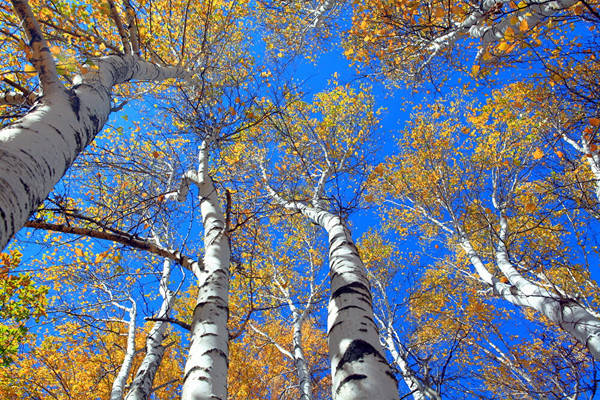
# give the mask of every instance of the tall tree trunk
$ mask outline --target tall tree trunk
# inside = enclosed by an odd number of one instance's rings
[[[331,287],[331,296],[328,308],[328,343],[333,383],[332,392],[334,400],[352,400],[365,399],[394,400],[398,399],[397,382],[385,357],[379,341],[378,333],[373,314],[371,291],[364,266],[352,239],[351,234],[339,217],[326,211],[305,206],[300,208],[302,213],[327,231],[329,239],[329,256]]]
[[[208,174],[208,160],[206,144],[203,143],[200,153],[200,164],[198,174],[187,172],[186,178],[198,185],[201,212],[204,229],[204,270],[200,272],[198,277],[199,289],[191,327],[191,342],[188,358],[185,366],[182,393],[182,400],[227,400],[228,350],[228,331],[227,327],[230,253],[230,247],[225,216],[221,209],[214,184]]]
[[[298,310],[293,310],[293,315],[294,319],[293,324],[293,357],[296,368],[299,381],[300,393],[300,400],[312,400],[312,389],[310,372],[308,366],[303,350],[302,343],[302,327],[304,320],[302,313],[298,312]]]
[[[20,120],[0,131],[0,230],[0,249],[4,248],[14,233],[20,229],[31,214],[42,202],[71,165],[79,153],[91,142],[107,121],[111,108],[111,90],[117,84],[135,80],[151,80],[160,81],[169,78],[180,78],[186,76],[186,72],[179,68],[165,68],[142,60],[134,56],[107,56],[97,61],[97,70],[76,78],[72,88],[47,92],[33,108]]]

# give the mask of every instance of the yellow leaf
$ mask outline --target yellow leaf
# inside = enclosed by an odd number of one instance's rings
[[[544,157],[544,152],[539,147],[535,149],[533,153],[533,158],[536,160],[538,160]]]
[[[523,32],[527,31],[529,27],[528,28],[528,23],[526,19],[522,19],[519,26],[520,31]]]
[[[95,258],[94,264],[95,263],[99,263],[105,258],[106,254],[105,253],[102,253],[98,254]]]
[[[24,67],[24,71],[29,74],[34,75],[37,73],[37,72],[33,66],[29,64],[28,64]]]
[[[497,47],[498,50],[503,52],[507,50],[509,46],[508,42],[502,41]]]
[[[526,212],[530,213],[535,211],[537,207],[535,203],[531,202],[530,202],[526,204],[525,207]]]
[[[61,52],[61,48],[58,46],[52,46],[50,49],[51,54],[55,56],[59,55]]]
[[[80,248],[76,248],[75,247],[74,252],[78,257],[82,257],[84,256],[83,252]]]
[[[480,66],[478,65],[473,65],[471,71],[472,76],[473,76],[477,75],[480,69]]]

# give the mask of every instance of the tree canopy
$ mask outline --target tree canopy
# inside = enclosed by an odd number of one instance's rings
[[[103,0],[98,2],[13,0],[1,5],[0,182],[0,340],[0,395],[6,398],[45,399],[335,399],[594,399],[600,352],[600,289],[598,282],[600,211],[600,69],[596,49],[600,40],[600,4],[594,0],[441,2],[404,0],[358,1]]]

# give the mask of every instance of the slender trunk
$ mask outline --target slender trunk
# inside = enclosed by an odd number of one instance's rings
[[[593,152],[590,150],[588,154],[589,155],[586,159],[594,178],[594,188],[596,199],[600,204],[600,154],[597,152]]]
[[[411,369],[406,360],[406,357],[398,351],[397,347],[393,339],[392,333],[388,331],[384,336],[385,345],[391,355],[394,362],[400,371],[404,381],[408,387],[410,392],[414,400],[425,400],[428,398],[436,400],[441,400],[441,397],[436,390],[420,382]]]
[[[215,187],[207,173],[207,160],[205,144],[201,150],[199,178],[195,182],[198,186],[202,219],[204,228],[204,244],[205,248],[204,263],[205,269],[198,275],[199,289],[191,327],[191,342],[188,358],[185,366],[182,393],[182,400],[227,400],[228,344],[228,332],[227,328],[230,251],[229,239],[227,234],[225,216],[220,207]]]
[[[132,306],[129,310],[129,319],[126,350],[124,358],[118,374],[114,381],[112,386],[110,400],[119,400],[123,399],[123,395],[128,376],[131,370],[135,353],[135,332],[136,326],[137,310],[135,302],[132,302]]]
[[[303,319],[298,311],[294,311],[293,336],[293,356],[298,376],[301,395],[300,396],[300,400],[312,400],[312,390],[310,373],[306,359],[302,347],[302,329]]]
[[[132,56],[110,56],[97,60],[98,70],[77,78],[71,89],[54,91],[45,96],[20,120],[0,131],[0,229],[0,249],[4,247],[16,231],[20,229],[31,214],[47,196],[78,155],[94,138],[103,127],[111,110],[111,91],[114,85],[132,80],[163,80],[169,78],[183,77],[186,73],[180,68],[164,68]]]
[[[146,354],[140,366],[137,371],[125,400],[145,400],[149,398],[151,393],[154,380],[164,354],[165,348],[162,344],[165,338],[166,329],[168,324],[165,320],[155,322],[146,339]],[[173,294],[168,288],[168,281],[171,269],[171,264],[169,260],[165,259],[163,263],[163,270],[159,290],[163,299],[157,318],[168,318],[174,298]]]
[[[385,357],[379,341],[378,333],[373,314],[371,291],[364,266],[353,242],[349,231],[339,217],[325,211],[306,206],[301,208],[302,213],[327,231],[329,239],[329,254],[331,289],[331,296],[328,308],[328,342],[332,374],[332,392],[334,400],[372,399],[390,400],[399,398],[396,380]]]

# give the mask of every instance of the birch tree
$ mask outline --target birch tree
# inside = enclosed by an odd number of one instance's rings
[[[573,23],[582,28],[597,24],[597,4],[574,1],[557,1],[553,2],[523,1],[518,4],[505,1],[486,1],[479,3],[460,2],[450,4],[436,1],[420,2],[400,1],[386,2],[371,1],[367,2],[354,2],[353,25],[347,38],[345,55],[350,59],[371,66],[393,80],[403,79],[439,82],[448,79],[446,65],[475,75],[487,73],[492,69],[517,63],[528,63],[535,60],[548,67],[550,71],[554,70],[555,60],[571,58],[573,45],[579,41],[568,38],[569,24]]]
[[[160,321],[141,327],[138,320],[138,302],[132,298],[133,291],[100,266],[102,254],[91,254],[76,247],[75,255],[85,260],[89,268],[82,274],[80,265],[70,266],[63,263],[60,269],[67,272],[60,283],[62,302],[53,299],[49,308],[56,321],[63,313],[69,316],[64,323],[55,324],[55,333],[45,335],[39,346],[33,346],[19,357],[14,367],[1,370],[2,392],[9,397],[66,398],[73,396],[100,396],[113,399],[123,399],[126,393],[145,393],[145,399],[154,391],[161,398],[171,398],[180,378],[176,349],[178,342],[177,337],[171,337],[169,350],[164,342],[166,321]],[[160,285],[166,284],[168,269],[164,268]],[[52,280],[54,273],[49,267],[44,272]],[[75,295],[79,292],[84,292],[84,300]],[[28,342],[34,345],[36,339],[29,337]]]
[[[423,270],[409,299],[410,314],[416,320],[415,329],[410,336],[410,344],[417,343],[432,353],[427,359],[432,381],[436,382],[443,371],[444,379],[439,386],[444,397],[462,397],[467,393],[484,398],[496,397],[555,398],[590,398],[594,391],[592,358],[583,351],[574,349],[582,348],[567,333],[539,320],[534,311],[522,313],[518,308],[507,307],[503,299],[491,296],[484,296],[480,285],[472,275],[467,266],[457,264],[452,253],[443,258],[437,259],[434,265],[422,265]],[[529,334],[523,335],[525,329]]]
[[[559,233],[561,224],[567,222],[553,206],[554,195],[546,191],[544,181],[530,178],[540,169],[543,152],[536,141],[540,133],[540,125],[523,115],[518,119],[509,118],[509,110],[501,109],[503,128],[490,122],[487,130],[481,125],[475,125],[479,131],[475,142],[465,135],[472,130],[458,118],[439,119],[441,115],[457,109],[458,103],[443,104],[439,103],[432,107],[436,111],[428,116],[417,116],[403,144],[403,153],[396,158],[398,167],[387,171],[382,164],[375,172],[383,186],[397,195],[383,200],[396,209],[393,213],[401,218],[414,218],[427,222],[426,235],[444,234],[451,238],[450,247],[461,253],[475,275],[493,294],[522,309],[534,309],[589,350],[594,359],[598,359],[598,348],[595,342],[598,330],[598,319],[594,310],[596,302],[596,286],[585,271],[572,262],[564,251],[563,237]],[[449,145],[466,149],[451,158],[446,156],[445,150]],[[480,115],[476,113],[470,119],[487,121],[491,114]],[[563,274],[570,277],[565,280],[557,277]],[[523,131],[529,135],[524,139]]]
[[[198,188],[204,232],[204,268],[198,275],[198,294],[191,327],[190,349],[184,372],[182,395],[183,400],[211,398],[227,399],[228,335],[228,307],[230,248],[227,219],[219,203],[215,186],[209,173],[208,154],[208,146],[205,140],[199,149],[198,169],[186,171],[176,196],[180,201],[184,200],[192,183]]]
[[[186,85],[204,87],[207,78],[227,64],[230,54],[239,61],[240,53],[219,50],[231,44],[234,49],[242,38],[238,35],[223,36],[235,23],[235,18],[245,14],[245,5],[238,3],[231,7],[225,3],[213,8],[212,3],[160,5],[144,1],[134,9],[127,0],[122,9],[111,1],[90,5],[75,3],[71,5],[59,4],[40,10],[31,8],[26,1],[13,1],[14,17],[6,9],[2,15],[7,34],[5,52],[14,65],[9,66],[4,82],[20,92],[6,96],[4,103],[35,103],[33,108],[16,121],[2,129],[3,175],[1,205],[2,217],[0,246],[4,246],[51,190],[79,154],[105,125],[111,110],[121,108],[112,106],[114,86],[133,81],[171,82],[177,78]],[[126,99],[131,97],[132,90],[119,90]],[[20,38],[18,27],[22,26],[26,41]],[[76,57],[88,58],[88,64],[82,64]],[[33,68],[25,67],[25,53]],[[188,23],[193,19],[205,22],[201,24]],[[21,71],[34,72],[34,78]],[[193,78],[193,74],[203,74],[199,79]],[[47,43],[50,36],[54,44]]]
[[[276,185],[267,169],[265,158],[258,160],[266,192],[277,206],[289,212],[298,213],[326,231],[328,236],[331,295],[328,308],[328,342],[332,380],[332,394],[334,399],[362,398],[368,396],[386,399],[398,398],[397,385],[378,340],[377,328],[374,322],[371,292],[365,269],[354,244],[344,214],[332,212],[326,190],[332,179],[341,179],[359,171],[364,159],[354,154],[367,139],[376,122],[376,114],[372,107],[372,98],[365,92],[337,86],[328,92],[317,95],[314,106],[299,102],[289,109],[287,118],[275,120],[261,128],[278,134],[276,139],[283,152],[270,158],[271,172],[280,171],[279,179],[284,182],[290,178],[293,186],[282,193],[275,189]],[[322,121],[312,117],[313,113],[322,113]]]
[[[315,229],[302,221],[290,221],[285,240],[280,245],[267,240],[261,247],[262,256],[260,262],[270,284],[263,295],[269,303],[280,304],[285,310],[280,311],[281,317],[289,327],[282,329],[284,335],[274,335],[255,322],[248,327],[255,333],[256,340],[265,341],[275,347],[285,358],[293,363],[295,375],[292,392],[302,400],[313,400],[313,393],[319,394],[323,388],[313,388],[313,369],[317,367],[318,355],[308,354],[307,347],[315,347],[315,343],[319,338],[318,330],[313,321],[314,310],[324,299],[323,290],[324,282],[318,277],[322,263],[319,246],[315,243],[317,239]],[[306,337],[308,331],[312,338]]]
[[[379,232],[370,231],[361,237],[358,248],[367,269],[369,278],[373,288],[375,312],[374,317],[379,329],[380,343],[389,352],[392,361],[391,365],[397,370],[397,374],[404,382],[409,391],[407,398],[410,394],[415,400],[430,399],[441,399],[441,389],[443,378],[436,381],[435,377],[428,375],[431,368],[428,361],[422,362],[421,360],[431,358],[424,346],[419,346],[420,342],[415,343],[410,338],[411,326],[413,322],[409,317],[410,313],[406,308],[404,297],[410,297],[410,292],[399,293],[396,288],[398,284],[398,276],[403,268],[401,254],[396,248],[399,244],[384,240]]]

